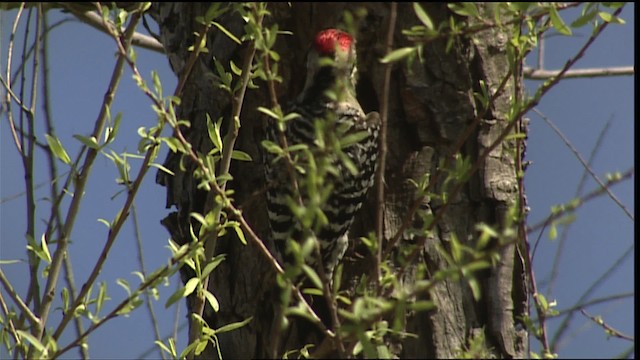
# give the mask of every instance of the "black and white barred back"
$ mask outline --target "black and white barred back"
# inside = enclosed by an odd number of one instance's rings
[[[369,189],[373,186],[377,162],[379,123],[378,113],[365,115],[360,107],[347,103],[338,104],[327,102],[313,106],[305,106],[299,103],[292,104],[286,113],[295,112],[301,116],[288,122],[284,134],[288,146],[299,144],[307,144],[313,150],[315,138],[314,122],[318,119],[324,121],[331,117],[331,112],[335,112],[336,122],[350,127],[346,134],[364,131],[368,134],[363,140],[342,150],[357,168],[357,174],[353,174],[337,159],[332,165],[337,168],[339,176],[328,179],[333,185],[333,190],[322,209],[328,220],[328,224],[316,235],[320,245],[325,272],[330,277],[335,267],[342,258],[348,246],[347,232],[353,221],[356,212],[360,209]],[[291,237],[298,242],[297,236],[301,236],[300,225],[295,219],[286,199],[293,196],[292,183],[284,158],[274,163],[275,158],[274,154],[265,154],[265,173],[268,185],[267,196],[267,205],[273,239],[280,252],[284,254],[287,239]],[[272,122],[267,128],[267,139],[278,144],[278,127]],[[295,174],[299,185],[303,175]],[[305,194],[301,188],[303,202]],[[316,261],[312,256],[310,263]]]
[[[380,122],[378,114],[374,112],[365,115],[355,96],[355,42],[349,34],[333,29],[328,29],[317,34],[310,56],[307,80],[304,92],[284,109],[285,114],[296,113],[301,116],[287,122],[283,134],[289,147],[298,144],[306,144],[316,156],[332,156],[316,151],[316,121],[325,122],[324,129],[348,129],[341,136],[364,132],[364,138],[342,150],[358,171],[354,174],[334,155],[330,164],[337,169],[337,175],[332,175],[324,182],[333,184],[333,189],[322,209],[329,222],[315,234],[319,242],[325,274],[331,278],[335,267],[341,260],[348,246],[347,233],[356,213],[360,209],[369,189],[373,186],[376,169],[378,148],[378,137]],[[275,154],[265,153],[263,157],[267,184],[267,205],[273,240],[281,254],[285,256],[286,240],[301,241],[301,228],[291,211],[288,200],[294,196],[290,172],[284,158],[276,159]],[[280,145],[278,128],[274,119],[268,119],[266,134],[268,140]],[[313,56],[335,57],[336,65],[321,65]],[[303,184],[303,175],[295,172],[297,184]],[[304,204],[307,195],[301,186],[300,195]],[[313,264],[317,260],[313,256],[308,263]],[[335,92],[330,97],[327,92]]]

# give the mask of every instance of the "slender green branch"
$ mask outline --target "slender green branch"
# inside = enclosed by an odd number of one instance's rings
[[[572,78],[588,78],[601,77],[624,76],[633,76],[635,73],[635,66],[622,66],[620,67],[607,67],[599,68],[577,69],[565,72],[563,77],[567,79]],[[558,76],[560,70],[554,70],[536,69],[525,67],[523,71],[526,79],[533,80],[547,80]]]
[[[13,320],[10,316],[11,315],[9,311],[8,307],[2,295],[2,292],[0,292],[0,307],[4,316],[4,318],[6,322],[6,326],[9,330],[7,331],[10,333],[14,340],[17,345],[20,341],[20,337],[18,334],[16,330],[16,326],[14,325]]]
[[[246,221],[243,216],[240,210],[237,209],[231,205],[227,205],[227,209],[232,217],[238,221],[243,231],[248,237],[260,250],[260,251],[279,275],[284,275],[284,270],[273,256],[268,249]],[[326,328],[320,318],[315,313],[302,294],[299,288],[292,283],[288,278],[286,280],[297,298],[303,306],[306,309],[316,325],[322,330],[324,334],[331,338],[336,336],[334,332]],[[213,190],[219,191],[219,188]]]
[[[381,277],[380,265],[383,260],[384,228],[385,188],[385,179],[387,147],[387,126],[392,66],[391,62],[384,65],[384,75],[382,103],[380,109],[380,127],[379,140],[378,163],[376,171],[376,221],[377,257],[375,264],[375,280],[376,286],[379,290]],[[393,39],[396,25],[397,11],[397,3],[393,1],[390,5],[389,21],[385,46],[385,54],[391,53],[393,44]]]
[[[229,122],[229,129],[223,141],[222,157],[219,164],[219,176],[225,178],[229,173],[236,140],[238,136],[241,123],[240,118],[247,87],[251,78],[251,69],[256,52],[255,39],[249,43],[244,59],[240,81],[241,85],[239,89],[234,95],[232,101],[232,113]],[[213,231],[206,234],[203,240],[205,243],[205,263],[209,263],[214,258],[218,237],[218,229],[214,229]],[[209,193],[205,210],[214,209],[214,220],[216,224],[220,224],[222,210],[220,206],[215,206],[215,195]],[[196,295],[196,300],[194,305],[195,313],[202,317],[205,305],[205,298],[204,293]],[[191,326],[190,343],[200,336],[201,330],[199,326]],[[261,27],[264,14],[260,14],[257,21],[256,26]],[[224,179],[220,185],[221,192],[225,192],[227,181]],[[203,285],[208,287],[209,279],[209,274],[202,281]]]
[[[40,323],[41,321],[29,308],[27,304],[23,301],[12,286],[10,282],[6,277],[1,268],[0,270],[0,281],[5,289],[9,296],[20,309],[27,317],[33,326]]]
[[[565,144],[573,153],[575,156],[583,166],[586,172],[588,172],[595,181],[602,187],[604,187],[604,183],[597,175],[589,165],[587,161],[583,158],[579,151],[572,145],[570,141],[562,132],[552,121],[536,108],[533,108],[532,111],[539,115],[552,129],[561,139]],[[616,205],[621,208],[626,215],[634,222],[634,217],[631,213],[619,199],[612,193],[610,189],[605,187],[605,190],[607,194]]]
[[[590,319],[595,323],[605,329],[611,336],[630,341],[634,342],[634,337],[624,334],[618,330],[615,329],[609,325],[600,317],[596,317],[589,314],[583,309],[580,309],[581,313],[585,316]]]
[[[12,28],[8,47],[7,60],[6,79],[0,79],[6,90],[6,98],[5,102],[6,106],[6,111],[8,118],[11,131],[18,153],[22,155],[23,151],[15,127],[15,123],[12,115],[11,106],[11,98],[17,101],[15,102],[25,111],[29,111],[22,103],[18,97],[12,91],[11,71],[14,45],[15,41],[15,35],[17,31],[17,27],[26,3],[22,2],[17,12]]]
[[[569,230],[573,222],[563,227],[559,238],[558,245],[554,258],[553,265],[549,277],[546,294],[552,294],[554,285],[558,275],[561,261],[565,258],[563,256],[563,251],[568,239]],[[611,116],[602,129],[598,133],[598,137],[587,161],[588,166],[592,166],[594,158],[599,152],[613,120],[613,116]],[[588,177],[588,173],[585,168],[576,188],[575,197],[579,197],[583,194],[584,186]],[[543,231],[539,233],[542,235]]]
[[[527,102],[518,112],[513,115],[512,119],[517,119],[524,115],[533,108],[538,105],[543,96],[563,78],[564,73],[570,69],[586,52],[586,51],[610,23],[604,22],[597,27],[587,41],[581,48],[575,56],[568,60],[558,75],[558,76],[550,80],[539,88],[534,98]],[[516,120],[511,120],[494,142],[485,149],[485,150],[478,158],[466,175],[471,176],[481,168],[489,154],[504,141],[518,123]],[[442,206],[436,213],[434,218],[427,230],[433,230],[449,207],[450,202],[445,202]],[[450,198],[454,200],[465,185],[466,187],[466,182],[458,182],[451,193]],[[408,258],[408,262],[412,262],[422,250],[422,246],[417,246]],[[617,17],[624,8],[624,5],[615,11],[612,15]]]
[[[131,215],[133,226],[134,237],[136,240],[138,262],[140,267],[140,271],[143,277],[147,278],[147,272],[144,260],[144,255],[142,243],[142,238],[138,221],[137,210],[134,202],[131,208]],[[162,341],[162,337],[161,337],[158,324],[159,324],[157,317],[155,313],[151,296],[149,292],[145,292],[146,303],[151,323],[156,340]],[[159,350],[161,358],[165,360],[165,353]]]
[[[65,221],[62,234],[53,257],[45,290],[43,302],[39,312],[45,324],[53,301],[62,262],[66,252],[73,227],[79,210],[82,197],[93,164],[98,154],[98,149],[88,149],[81,172],[76,175],[75,190],[75,195],[72,199]],[[123,73],[125,62],[125,56],[119,56],[116,63],[107,92],[106,92],[100,112],[96,121],[92,135],[95,139],[99,139],[107,120],[107,116]],[[123,37],[124,47],[128,48],[130,44],[130,38],[142,14],[134,13]],[[79,305],[92,283],[88,281],[82,288],[78,297],[74,303],[73,309]],[[33,329],[33,333],[38,339],[42,338],[44,328]],[[99,269],[94,269],[91,280],[96,278]],[[70,320],[71,315],[67,315],[64,319]],[[58,329],[63,328],[65,324],[61,323]],[[105,259],[100,259],[99,264],[103,263]],[[123,211],[121,219],[126,217]],[[116,223],[118,227],[123,224]],[[109,248],[107,243],[105,250]]]
[[[412,204],[402,223],[394,236],[388,244],[382,257],[384,259],[388,257],[393,249],[404,233],[411,224],[413,220],[414,215],[429,196],[429,194],[438,182],[439,178],[443,173],[443,169],[439,169],[429,180],[429,184],[423,193],[423,195],[418,197]],[[479,113],[471,123],[459,137],[453,147],[454,153],[460,150],[468,138],[472,135],[484,116],[489,113],[489,106],[481,113]],[[500,84],[489,100],[489,104],[493,104],[503,92],[512,76],[512,72],[510,70],[505,77],[501,80]],[[446,160],[444,168],[448,168],[453,161],[453,157],[449,156]]]
[[[613,262],[614,265],[608,269],[597,279],[592,283],[589,287],[580,297],[577,301],[577,304],[582,304],[596,290],[613,274],[615,270],[619,268],[629,256],[633,255],[635,246],[633,243],[620,257]],[[560,324],[552,340],[551,346],[555,351],[562,337],[565,333],[569,326],[574,314],[571,311],[563,320]]]
[[[149,278],[145,279],[135,291],[128,297],[119,303],[112,311],[99,321],[94,323],[82,334],[74,339],[67,345],[56,351],[51,357],[55,359],[81,343],[84,339],[96,330],[106,324],[109,320],[114,318],[144,291],[158,283],[162,279],[176,271],[175,267],[182,266],[183,260],[193,255],[193,251],[200,247],[200,243],[196,242],[192,242],[177,256],[173,256],[170,260],[168,264],[151,274]],[[73,313],[73,308],[68,311]]]
[[[110,35],[110,28],[104,24],[102,17],[94,11],[87,11],[73,3],[60,3],[62,7],[73,14],[76,18],[85,23],[100,31]],[[131,42],[132,45],[159,53],[164,54],[165,50],[163,45],[153,37],[136,32],[132,35]]]
[[[603,187],[600,187],[580,198],[574,200],[562,209],[551,214],[541,221],[532,226],[528,227],[527,232],[530,233],[536,231],[545,226],[545,225],[562,217],[569,212],[573,211],[588,201],[593,199],[606,192],[606,188],[610,187],[616,184],[632,177],[635,171],[633,167],[625,172],[611,179],[605,183]]]
[[[635,295],[635,292],[626,292],[628,293],[623,293],[604,297],[598,298],[588,301],[578,303],[565,309],[559,310],[557,314],[553,317],[557,317],[565,314],[572,313],[581,309],[587,307],[617,300],[628,299],[633,299]],[[538,321],[534,317],[533,322]]]
[[[25,172],[27,208],[27,236],[35,240],[36,207],[35,194],[35,171],[34,167],[35,159],[35,144],[36,136],[35,129],[37,97],[39,66],[40,64],[38,56],[34,56],[33,61],[30,102],[29,111],[25,113],[28,123],[28,137],[26,149],[26,157],[23,157],[23,161]],[[29,257],[30,273],[30,292],[29,297],[34,299],[34,307],[38,308],[40,304],[39,291],[38,271],[40,260],[34,253]],[[38,5],[36,19],[36,32],[34,40],[34,49],[36,55],[39,51],[41,38],[43,9],[41,4]],[[26,59],[26,54],[24,54],[22,59]],[[27,36],[25,33],[25,46]]]
[[[137,177],[129,187],[127,197],[123,206],[114,222],[110,228],[106,242],[92,271],[87,280],[84,284],[69,311],[65,316],[56,330],[54,337],[56,338],[60,336],[66,325],[73,315],[74,311],[82,302],[84,297],[92,286],[97,278],[119,233],[127,219],[135,197],[147,172],[150,167],[149,165],[155,155],[155,149],[160,145],[157,142],[148,149],[140,166]],[[130,33],[136,26],[141,16],[139,12],[133,13],[133,15],[124,38],[129,39]],[[127,50],[131,43],[127,40],[123,44],[118,40],[118,46],[121,52],[119,60],[130,61],[127,55]],[[153,136],[157,136],[161,132],[163,127],[159,126]]]

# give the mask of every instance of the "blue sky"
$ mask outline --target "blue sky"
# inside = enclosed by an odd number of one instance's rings
[[[550,91],[538,107],[571,141],[584,158],[588,158],[605,123],[612,117],[612,123],[593,163],[594,172],[603,179],[608,172],[625,171],[634,165],[634,78],[628,77],[565,80]],[[56,28],[50,35],[50,70],[52,106],[57,135],[73,159],[79,146],[72,134],[88,135],[92,129],[116,59],[114,42],[107,36],[75,20]],[[557,299],[559,310],[572,306],[585,290],[634,244],[633,221],[605,195],[581,207],[566,239],[557,279],[549,294],[548,279],[560,241],[549,239],[546,233],[541,236],[534,261],[540,291],[550,299]],[[526,189],[531,210],[529,221],[534,225],[548,215],[551,206],[569,201],[574,197],[584,169],[571,151],[538,115],[531,113],[527,158],[533,162],[526,174]],[[78,288],[92,269],[107,236],[107,228],[95,219],[112,220],[125,200],[123,194],[113,197],[121,188],[115,181],[117,171],[108,159],[101,156],[96,161],[72,239],[70,250]],[[25,259],[25,197],[8,200],[23,191],[22,166],[11,137],[5,115],[0,122],[0,260]],[[89,342],[91,356],[95,358],[137,358],[152,346],[154,338],[147,310],[141,309],[129,316],[115,319],[94,333]],[[168,234],[159,222],[168,212],[165,208],[165,189],[154,183],[154,170],[145,179],[136,202],[136,206],[147,272],[163,265],[171,254],[166,247]],[[610,26],[577,64],[576,68],[634,65],[634,4],[628,4],[622,15],[628,24],[621,26]],[[141,126],[150,127],[156,122],[149,102],[136,87],[127,68],[111,113],[123,112],[121,135],[111,146],[114,151],[136,153],[138,138],[136,131]],[[126,292],[116,284],[116,279],[124,278],[133,286],[139,282],[132,272],[138,270],[137,249],[133,226],[129,220],[122,231],[98,280],[107,283],[111,300],[105,305],[107,310],[126,296]],[[629,347],[630,343],[614,338],[607,340],[604,332],[578,313],[570,326],[566,342],[559,350],[560,357],[611,357]],[[587,27],[575,31],[576,37],[553,36],[546,41],[545,68],[559,69],[588,38],[590,31]],[[633,321],[634,315],[633,297],[586,308],[591,315],[602,315],[608,324],[629,335],[634,335]],[[590,299],[634,291],[634,256],[628,256],[605,282],[591,295]],[[164,56],[138,48],[138,65],[142,74],[148,77],[152,69],[158,71],[166,94],[175,87],[175,79]],[[176,289],[177,277],[169,286],[160,286],[161,300],[153,304],[160,319],[160,331],[163,337],[172,333],[175,320],[175,308],[164,310],[164,300]],[[1,13],[0,64],[4,74],[9,33],[15,12]],[[2,265],[3,270],[23,295],[28,272],[23,264]],[[611,189],[625,206],[634,214],[634,189],[632,181],[627,181]],[[43,186],[36,191],[40,213],[36,233],[42,234],[47,207],[48,186]],[[47,164],[41,153],[36,163],[36,185],[46,182]],[[48,18],[50,24],[68,16],[53,10]],[[36,131],[39,139],[44,139],[44,122],[39,117]],[[179,322],[186,322],[186,308],[183,302],[179,307]],[[597,189],[596,183],[589,178],[585,186],[585,193]],[[553,334],[560,321],[552,318],[549,322],[549,334]],[[186,335],[183,330],[178,337],[178,348],[184,348]],[[541,82],[528,80],[527,87],[532,92]],[[132,172],[137,172],[140,161],[131,158]],[[61,314],[56,310],[49,321],[54,325]],[[72,349],[64,358],[77,358],[77,352]],[[64,344],[73,337],[70,331],[61,339]],[[539,234],[534,232],[529,238],[533,243]],[[157,159],[164,160],[165,148]],[[153,352],[148,357],[157,358],[159,353]],[[528,65],[536,65],[532,57]]]

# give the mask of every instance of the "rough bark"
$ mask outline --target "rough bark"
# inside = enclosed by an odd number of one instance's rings
[[[410,66],[394,66],[389,103],[388,154],[385,176],[386,191],[384,216],[385,236],[387,240],[396,233],[416,198],[415,188],[407,179],[419,179],[425,172],[436,173],[438,164],[452,155],[453,145],[479,113],[473,95],[482,79],[495,90],[508,72],[506,44],[509,34],[497,29],[457,39],[450,50],[446,52],[446,38],[424,45],[424,63],[416,61]],[[397,356],[450,358],[466,347],[470,338],[484,331],[486,343],[497,357],[523,357],[527,332],[516,327],[517,317],[526,314],[526,296],[523,284],[523,269],[515,246],[502,248],[501,259],[493,269],[477,274],[483,296],[476,302],[465,280],[440,282],[425,298],[435,301],[439,308],[430,312],[407,313],[406,330],[419,335],[418,339],[408,338],[394,345]],[[358,41],[359,77],[358,97],[365,111],[379,110],[383,84],[383,65],[377,60],[383,56],[390,5],[381,3],[278,3],[269,5],[272,16],[266,21],[279,23],[281,29],[293,31],[293,36],[280,36],[276,48],[281,55],[280,71],[283,79],[277,90],[285,100],[300,91],[305,71],[305,57],[312,35],[320,29],[337,26],[344,10],[364,7],[368,12],[359,25]],[[219,241],[217,253],[227,253],[227,258],[211,277],[210,288],[220,302],[220,312],[207,311],[204,316],[213,328],[253,316],[255,320],[239,330],[219,335],[220,347],[224,358],[267,357],[278,289],[273,280],[273,272],[255,246],[243,246],[237,239],[225,238]],[[431,274],[447,264],[435,247],[447,248],[452,236],[468,244],[477,236],[474,226],[478,221],[501,226],[506,210],[518,199],[514,160],[515,143],[507,141],[495,148],[455,198],[449,200],[448,208],[427,240],[419,259]],[[227,65],[231,58],[239,65],[245,47],[235,44],[220,32],[213,32],[208,41],[210,53],[202,56],[188,82],[179,111],[179,117],[192,123],[187,135],[194,147],[205,153],[209,148],[205,119],[208,112],[212,119],[227,118],[230,111],[230,97],[215,87],[211,55]],[[258,147],[263,136],[260,116],[255,110],[257,106],[268,106],[266,89],[248,91],[241,117],[242,125],[236,147],[250,154],[255,161],[250,163],[234,163],[232,170],[235,202],[243,209],[244,215],[262,239],[268,239],[262,172]],[[204,212],[206,194],[200,193],[192,176],[193,164],[186,163],[187,172],[179,172],[177,156],[170,154],[165,165],[177,173],[175,177],[159,175],[158,181],[167,187],[167,207],[176,206],[177,211],[170,214],[163,222],[178,243],[188,242],[189,212]],[[206,11],[207,5],[187,3],[158,3],[154,9],[171,66],[179,75],[197,30],[193,19]],[[508,85],[462,148],[462,154],[475,161],[506,127],[506,113],[514,88]],[[356,256],[361,250],[355,239],[346,256],[347,285],[354,283],[371,264],[372,258]],[[394,47],[410,45],[401,30],[419,23],[410,4],[400,3],[399,7]],[[370,195],[369,206],[364,206],[351,232],[353,239],[374,230],[374,199]],[[454,16],[444,4],[424,4],[435,24]],[[239,38],[243,24],[236,14],[228,13],[218,20]],[[426,199],[421,208],[437,213],[443,204]],[[397,246],[420,243],[422,239],[406,235]],[[287,333],[281,343],[299,347],[304,346]],[[415,271],[405,271],[404,281],[412,281]],[[209,348],[201,357],[210,358],[216,354]],[[441,191],[444,184],[438,183],[434,191]]]

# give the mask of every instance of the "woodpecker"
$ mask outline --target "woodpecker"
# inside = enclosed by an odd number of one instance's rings
[[[322,266],[331,285],[334,269],[342,259],[349,245],[347,233],[356,213],[360,209],[369,189],[373,186],[377,162],[380,121],[377,111],[365,114],[356,97],[356,78],[357,74],[355,40],[349,33],[335,29],[325,29],[315,36],[307,60],[307,75],[303,91],[292,101],[283,107],[284,114],[295,113],[300,115],[284,123],[283,129],[273,118],[266,122],[266,139],[283,147],[285,141],[288,148],[300,144],[306,145],[313,154],[315,163],[321,163],[322,159],[327,160],[333,170],[326,173],[323,183],[332,187],[321,209],[327,220],[314,229],[314,233],[318,241]],[[310,201],[304,180],[304,156],[290,155],[298,161],[294,167],[286,163],[286,159],[268,151],[263,158],[267,185],[267,206],[272,236],[278,250],[284,255],[287,241],[302,241],[305,235],[291,208],[292,202],[301,201],[303,205]],[[339,144],[333,153],[327,154],[326,145],[329,138],[337,138]],[[317,266],[317,255],[304,260],[309,264]],[[293,183],[298,184],[297,196]]]

